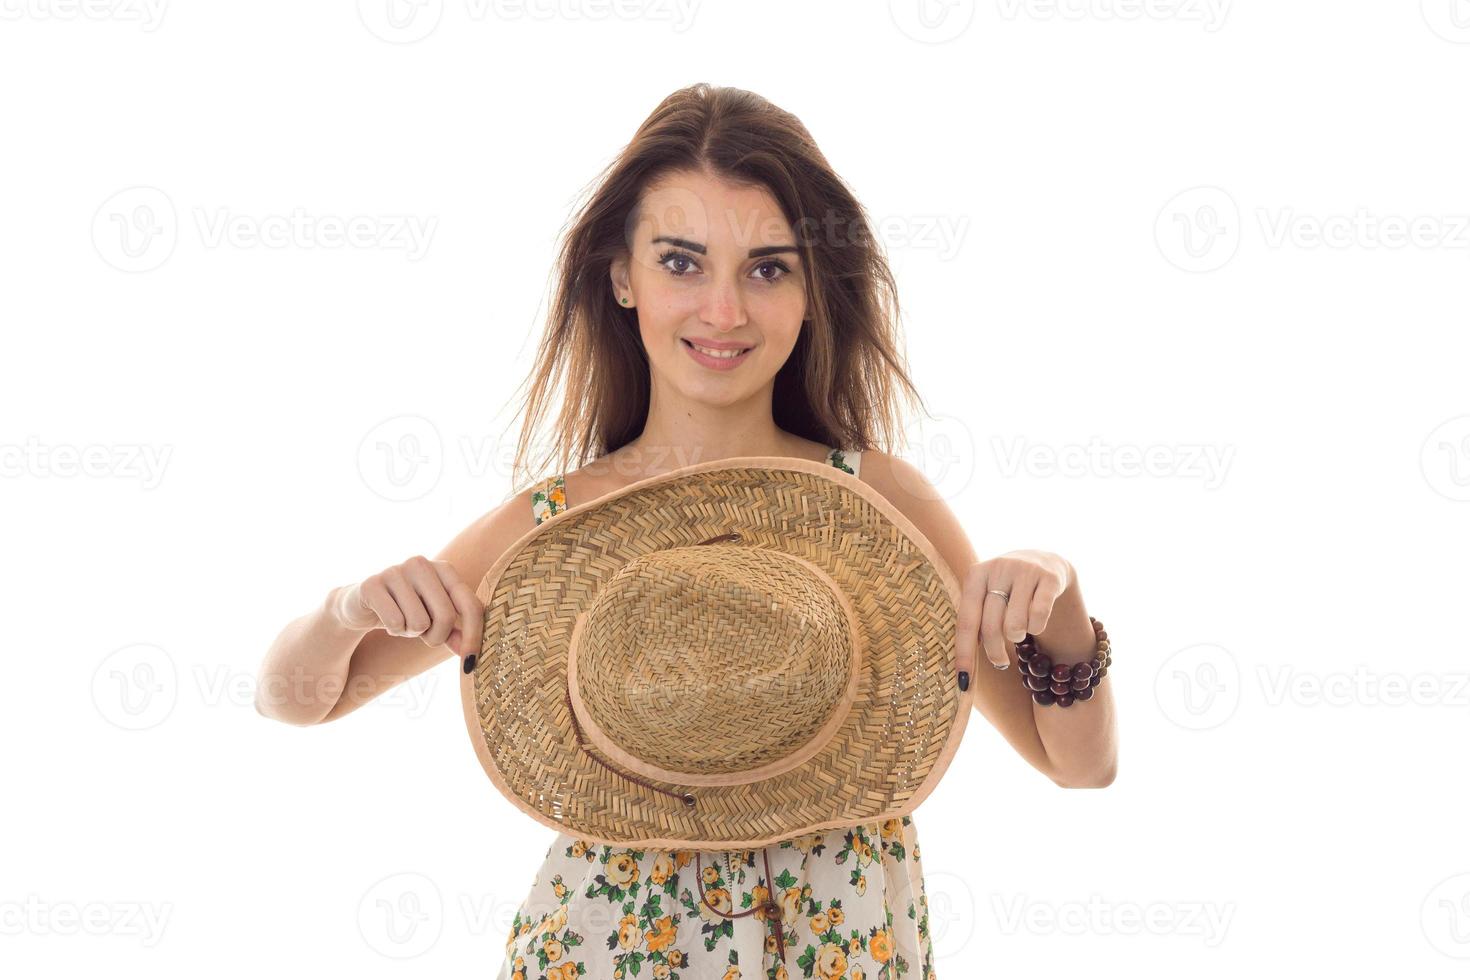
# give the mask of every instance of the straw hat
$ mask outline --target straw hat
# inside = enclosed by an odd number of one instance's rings
[[[975,695],[958,688],[955,643],[958,582],[930,542],[895,507],[859,478],[826,463],[788,457],[739,457],[688,465],[570,507],[528,531],[494,563],[477,589],[485,610],[482,652],[463,658],[462,703],[476,753],[495,786],[520,809],[554,830],[599,843],[674,849],[754,848],[817,831],[901,817],[930,794],[958,747]]]

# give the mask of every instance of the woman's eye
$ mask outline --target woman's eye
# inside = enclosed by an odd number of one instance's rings
[[[692,261],[688,256],[681,253],[674,252],[670,252],[661,257],[660,261],[674,276],[682,276],[688,273],[688,268],[679,269],[669,267],[669,262],[681,262],[693,265]]]
[[[764,263],[757,267],[758,277],[767,282],[776,282],[789,271],[785,265],[779,262],[772,261]],[[774,274],[770,275],[760,274],[761,270],[773,270]]]

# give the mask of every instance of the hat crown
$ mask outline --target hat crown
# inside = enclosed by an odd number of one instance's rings
[[[741,773],[762,778],[804,759],[852,703],[859,652],[850,609],[840,589],[820,568],[793,554],[761,547],[721,544],[672,547],[645,553],[629,561],[604,584],[577,623],[571,647],[578,695],[573,704],[585,727],[624,764],[647,775],[690,782],[737,781]]]

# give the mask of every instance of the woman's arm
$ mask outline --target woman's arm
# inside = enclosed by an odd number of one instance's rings
[[[975,656],[968,672],[975,691],[975,706],[1026,761],[1062,787],[1107,786],[1116,770],[1116,734],[1111,686],[1107,679],[1097,686],[1093,697],[1065,708],[1037,705],[1017,678],[1018,662],[1013,643],[1002,638],[1010,665],[1006,670],[994,668],[984,656]],[[939,552],[961,584],[979,559],[952,509],[918,469],[902,458],[869,449],[863,453],[862,477],[912,521]],[[1072,583],[1059,594],[1046,627],[1036,635],[1038,647],[1057,661],[1067,663],[1092,656],[1093,635],[1074,572],[1065,562]]]
[[[257,681],[256,708],[261,715],[302,727],[335,720],[457,653],[441,637],[438,643],[418,635],[395,635],[382,626],[359,628],[365,610],[353,607],[360,590],[350,585],[332,589],[319,608],[288,623],[266,653]],[[535,524],[528,490],[515,495],[459,533],[438,555],[435,561],[447,562],[458,580],[468,586],[470,602],[480,609],[472,594],[486,572],[503,551]],[[466,643],[478,650],[483,611],[476,622],[461,627]]]

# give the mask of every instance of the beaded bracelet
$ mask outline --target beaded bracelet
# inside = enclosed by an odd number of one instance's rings
[[[1107,674],[1111,662],[1110,645],[1102,623],[1094,617],[1088,616],[1097,640],[1093,659],[1072,664],[1054,664],[1049,657],[1038,650],[1033,636],[1029,633],[1015,646],[1021,665],[1019,676],[1035,702],[1042,705],[1070,706],[1074,700],[1090,700],[1096,687]]]

